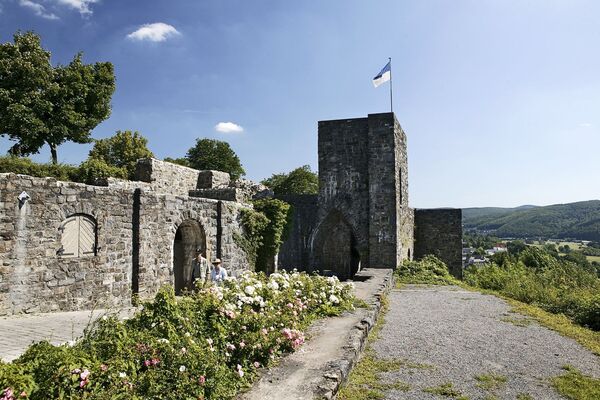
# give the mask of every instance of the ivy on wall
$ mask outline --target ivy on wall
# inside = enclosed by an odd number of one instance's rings
[[[262,234],[269,222],[268,218],[262,213],[249,208],[241,209],[241,224],[243,229],[242,233],[234,232],[233,238],[237,245],[241,247],[244,251],[251,269],[255,271],[256,267],[257,252],[263,242],[263,238]]]
[[[243,230],[243,234],[235,233],[233,238],[239,246],[245,251],[251,268],[257,271],[271,272],[273,268],[273,260],[285,238],[291,215],[291,207],[289,204],[277,199],[261,199],[253,202],[254,209],[243,209],[241,212],[241,222]]]

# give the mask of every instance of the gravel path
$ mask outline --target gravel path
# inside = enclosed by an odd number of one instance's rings
[[[411,388],[408,392],[388,391],[386,399],[438,399],[442,397],[423,392],[425,388],[434,387],[449,382],[470,399],[498,398],[515,400],[519,394],[528,394],[534,399],[562,399],[548,383],[548,378],[564,373],[561,367],[566,364],[572,365],[584,373],[596,377],[600,377],[600,358],[575,342],[539,325],[525,317],[510,312],[510,307],[502,300],[493,296],[470,292],[454,287],[407,286],[401,290],[395,290],[390,293],[390,309],[385,317],[386,321],[380,336],[372,345],[378,356],[385,359],[402,359],[409,362],[430,365],[430,368],[403,368],[399,371],[384,374],[382,380],[389,383],[398,380],[408,383]],[[479,387],[475,375],[494,374],[506,378],[506,382],[498,384],[496,388],[485,390]]]

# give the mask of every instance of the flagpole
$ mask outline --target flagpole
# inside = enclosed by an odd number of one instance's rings
[[[391,57],[389,57],[390,73],[390,109],[393,114],[393,100],[392,81],[392,70]]]

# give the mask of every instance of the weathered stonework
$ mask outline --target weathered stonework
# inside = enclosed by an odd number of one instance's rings
[[[303,271],[310,264],[311,246],[310,248],[311,236],[317,223],[317,213],[318,195],[284,195],[276,197],[292,206],[292,221],[287,233],[287,240],[282,244],[278,258],[278,266],[290,269],[296,268]]]
[[[317,206],[314,211],[317,216],[310,238],[310,255],[307,270],[318,270],[345,278],[352,276],[361,268],[394,268],[404,259],[409,258],[412,251],[412,211],[408,206],[408,192],[406,135],[392,113],[372,114],[365,118],[325,121],[319,121],[319,177],[320,189]],[[285,268],[290,260],[298,261],[286,253],[290,249],[299,247],[286,243],[280,255],[280,265]]]
[[[201,171],[154,159],[138,160],[135,182],[108,178],[101,187],[12,174],[0,174],[0,315],[25,312],[66,310],[129,305],[133,294],[148,299],[164,284],[173,284],[177,292],[190,288],[192,258],[197,248],[207,251],[210,259],[221,258],[227,270],[234,276],[248,267],[247,256],[233,239],[242,232],[240,209],[251,207],[249,200],[272,197],[273,193],[266,187],[243,179],[231,182],[228,174],[217,171]],[[383,113],[361,118],[319,122],[319,196],[286,196],[282,198],[294,207],[293,223],[277,260],[279,268],[318,271],[347,279],[363,268],[394,268],[404,260],[436,253],[458,277],[461,271],[461,210],[413,210],[408,205],[407,137],[393,114]],[[19,195],[25,191],[30,198],[19,201]]]
[[[415,209],[415,257],[420,258],[426,255],[431,254],[435,255],[447,264],[452,274],[458,278],[462,278],[462,209]]]
[[[319,197],[308,202],[293,198],[287,199],[294,207],[293,222],[288,239],[282,246],[279,257],[279,268],[293,268],[335,274],[342,278],[352,277],[360,268],[395,268],[404,260],[426,254],[415,251],[415,214],[408,204],[408,176],[407,137],[393,113],[369,114],[367,118],[319,121]],[[455,239],[462,235],[460,224],[442,222],[440,237],[430,240],[431,245],[425,250],[439,254],[452,266],[461,261],[461,243]],[[441,239],[445,233],[451,235],[451,241],[445,244]],[[435,223],[431,222],[428,232],[434,234]]]
[[[251,206],[244,203],[188,196],[189,192],[197,189],[202,172],[156,160],[141,160],[138,166],[139,177],[148,182],[109,179],[105,187],[58,181],[51,178],[37,178],[13,174],[0,174],[0,311],[0,315],[28,312],[42,312],[130,305],[132,293],[146,299],[153,296],[162,285],[174,284],[177,291],[189,287],[191,278],[191,259],[197,247],[205,248],[212,259],[219,257],[229,272],[235,276],[248,267],[245,252],[233,241],[234,233],[240,231],[240,209]],[[84,215],[95,223],[94,253],[77,257],[67,257],[61,254],[63,221],[74,215]],[[229,184],[228,174],[207,171],[215,185]],[[21,203],[17,197],[24,190],[31,198]]]

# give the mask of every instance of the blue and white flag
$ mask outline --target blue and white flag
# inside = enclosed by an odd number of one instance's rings
[[[372,80],[374,87],[377,87],[391,79],[391,59],[378,74]]]

